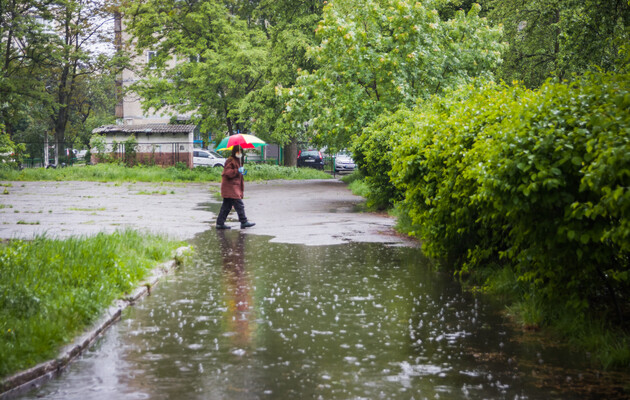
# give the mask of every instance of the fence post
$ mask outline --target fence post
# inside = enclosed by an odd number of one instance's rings
[[[44,163],[43,167],[46,168],[49,164],[49,153],[48,138],[48,134],[47,131],[44,135]]]

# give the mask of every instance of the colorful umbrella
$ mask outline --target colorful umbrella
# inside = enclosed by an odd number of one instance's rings
[[[217,150],[230,150],[233,146],[238,145],[245,149],[259,148],[266,145],[266,143],[257,137],[252,135],[244,134],[236,134],[225,138],[220,142],[216,149]]]

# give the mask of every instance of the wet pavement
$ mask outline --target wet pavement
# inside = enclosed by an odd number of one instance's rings
[[[418,248],[371,243],[313,246],[269,242],[270,237],[246,234],[240,230],[220,231],[211,230],[197,235],[192,244],[198,249],[192,262],[182,267],[135,307],[126,310],[121,320],[92,348],[58,377],[20,399],[303,399],[542,399],[621,398],[622,378],[601,384],[603,377],[589,373],[586,357],[541,341],[524,340],[525,333],[513,328],[501,314],[502,306],[463,291],[450,276],[436,273]]]
[[[343,184],[333,181],[247,183],[245,204],[250,219],[260,224],[248,230],[217,231],[211,228],[218,205],[212,185],[86,184],[101,195],[80,206],[61,199],[61,193],[73,193],[80,202],[90,190],[73,187],[74,183],[45,186],[41,183],[13,184],[2,203],[15,205],[0,209],[2,221],[16,208],[22,216],[42,216],[40,225],[15,226],[43,228],[61,235],[96,232],[98,227],[108,229],[126,225],[174,234],[190,239],[195,249],[194,259],[165,280],[150,296],[124,312],[122,320],[56,379],[19,398],[24,399],[283,399],[304,398],[327,399],[619,399],[628,397],[628,375],[591,371],[588,358],[539,336],[517,329],[503,315],[503,305],[465,291],[447,274],[437,273],[418,247],[392,234],[392,218],[355,211],[360,199],[350,194]],[[66,217],[46,220],[47,209],[35,200],[41,187],[60,195],[54,209]],[[35,233],[2,223],[2,235],[25,235]],[[88,218],[101,223],[85,224],[93,230],[72,227]],[[134,194],[135,191],[165,190],[168,194]],[[93,211],[68,210],[81,207],[106,209]],[[23,199],[31,206],[25,207],[17,199]],[[45,212],[25,213],[30,208]],[[122,223],[116,215],[127,216]],[[237,228],[237,221],[227,222]]]
[[[20,238],[29,239],[38,233],[60,238],[76,235],[90,235],[101,231],[110,232],[123,228],[130,228],[165,234],[184,240],[213,227],[220,205],[216,196],[220,186],[215,183],[142,183],[54,182],[1,182],[7,193],[0,196],[0,239]],[[354,212],[362,199],[351,194],[342,182],[332,179],[304,181],[273,181],[258,183],[246,182],[244,201],[248,218],[257,224],[246,232],[253,234],[273,236],[272,241],[313,245],[337,244],[350,241],[403,243],[404,239],[394,236],[392,228],[394,220],[386,216]],[[233,211],[227,224],[240,228]]]

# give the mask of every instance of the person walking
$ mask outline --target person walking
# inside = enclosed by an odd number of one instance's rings
[[[232,229],[224,223],[233,207],[236,210],[241,224],[241,229],[251,227],[256,224],[248,221],[245,213],[244,204],[242,200],[244,191],[244,176],[246,172],[244,169],[242,160],[243,154],[243,148],[239,145],[233,146],[231,155],[226,161],[222,175],[221,190],[221,194],[223,201],[216,223],[216,229]]]

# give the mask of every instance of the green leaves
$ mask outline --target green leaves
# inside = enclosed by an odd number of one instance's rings
[[[563,302],[576,313],[582,313],[603,291],[600,271],[607,270],[606,276],[615,277],[614,290],[619,293],[628,292],[630,282],[626,279],[630,266],[630,112],[623,101],[614,101],[630,93],[629,74],[591,74],[571,84],[547,82],[539,90],[531,91],[518,86],[486,84],[476,87],[469,85],[423,103],[410,113],[399,112],[376,124],[361,137],[355,140],[358,153],[377,154],[391,163],[391,183],[375,179],[382,172],[363,168],[374,184],[404,196],[398,206],[408,214],[414,227],[413,233],[423,241],[423,247],[430,256],[452,262],[456,269],[473,273],[486,270],[493,265],[502,264],[514,269],[520,281],[528,285],[548,302]],[[392,144],[370,144],[382,135],[388,136],[398,114],[401,122],[395,129],[403,133],[403,138]],[[580,292],[559,290],[562,286],[580,288]]]
[[[442,21],[436,8],[439,3],[385,0],[355,1],[347,0],[329,4],[324,9],[323,19],[316,30],[321,41],[319,45],[310,49],[309,55],[321,65],[317,70],[303,72],[294,88],[284,90],[287,118],[295,124],[310,122],[315,141],[337,148],[347,147],[351,135],[359,135],[365,127],[385,111],[393,112],[401,106],[413,107],[416,102],[460,84],[475,76],[490,77],[492,69],[499,63],[503,44],[499,42],[501,32],[499,28],[490,27],[486,21],[478,16],[478,6],[473,7],[468,14],[460,11],[452,20]]]
[[[138,42],[138,50],[156,50],[157,54],[144,71],[146,79],[132,88],[145,99],[143,108],[165,111],[173,115],[191,113],[202,131],[215,130],[234,132],[238,129],[237,123],[242,119],[238,111],[246,96],[261,86],[267,52],[265,35],[257,24],[251,25],[231,14],[226,6],[220,2],[196,2],[184,8],[176,0],[164,1],[153,1],[133,3],[126,12],[134,16],[129,25],[129,29]]]
[[[619,51],[629,40],[630,5],[627,1],[615,2],[600,0],[489,0],[488,4],[490,21],[505,26],[505,39],[511,44],[505,55],[505,60],[498,74],[506,81],[521,80],[529,87],[539,87],[548,78],[570,79],[573,73],[582,73],[589,69],[599,68],[605,71],[616,71],[623,62],[624,53]]]

